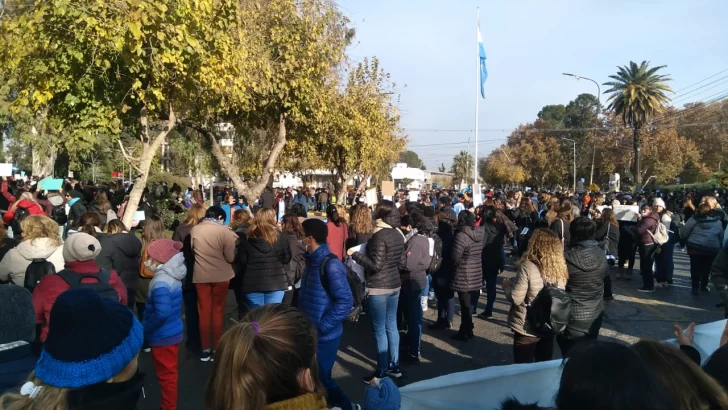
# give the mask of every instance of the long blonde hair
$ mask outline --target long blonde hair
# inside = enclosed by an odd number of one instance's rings
[[[20,226],[21,226],[22,238],[23,241],[31,241],[42,238],[48,238],[51,244],[56,247],[61,246],[62,242],[59,233],[58,224],[52,219],[43,215],[30,215],[22,220]]]
[[[362,204],[360,204],[355,206],[351,216],[351,226],[354,232],[358,234],[369,233],[373,233],[373,223],[372,216],[371,212],[368,207]]]
[[[191,228],[199,223],[205,216],[205,208],[201,205],[195,202],[189,209],[186,217],[184,223]]]
[[[547,204],[547,210],[545,218],[546,218],[548,224],[550,225],[553,221],[557,219],[560,206],[560,202],[558,197],[553,196],[548,199]]]
[[[17,199],[15,203],[13,203],[9,210],[15,210],[20,202],[24,200],[32,202],[39,206],[40,206],[34,198],[32,193],[26,191],[21,194]]]
[[[632,346],[632,347],[655,373],[662,386],[671,396],[677,410],[692,410],[697,409],[724,410],[728,409],[728,396],[719,383],[705,372],[681,351],[675,347],[664,343],[646,340],[642,340]]]
[[[33,410],[37,409],[48,410],[68,410],[68,394],[70,389],[60,388],[43,384],[32,371],[28,379],[37,386],[42,386],[36,397],[32,398],[14,393],[9,392],[0,396],[0,410]]]
[[[545,283],[556,284],[564,283],[568,280],[569,276],[564,256],[563,247],[561,240],[555,232],[545,229],[536,229],[533,235],[529,241],[527,249],[518,263],[533,262],[539,269]]]
[[[212,373],[206,385],[204,408],[208,410],[226,410],[230,409],[263,410],[266,405],[297,397],[308,392],[301,387],[299,381],[299,372],[310,369],[312,390],[321,398],[325,393],[318,378],[317,351],[317,337],[315,329],[306,315],[298,309],[282,304],[269,304],[249,312],[242,322],[229,329],[222,337],[214,359]]]
[[[262,239],[272,245],[273,245],[278,241],[279,231],[277,226],[276,213],[273,209],[260,209],[256,214],[248,231],[248,238],[253,239]]]

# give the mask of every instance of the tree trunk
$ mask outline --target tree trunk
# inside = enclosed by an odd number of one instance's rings
[[[633,136],[634,149],[635,161],[635,169],[634,173],[635,183],[635,189],[639,192],[641,187],[640,186],[642,180],[641,167],[641,161],[640,156],[641,152],[640,143],[640,125],[636,124],[634,127]]]
[[[234,186],[238,192],[246,196],[250,202],[255,201],[261,194],[270,181],[274,173],[277,161],[286,143],[286,135],[285,114],[281,113],[279,120],[279,128],[277,137],[270,154],[266,161],[262,174],[252,185],[245,183],[241,180],[241,174],[238,167],[226,156],[218,142],[215,134],[202,125],[188,120],[180,120],[181,124],[191,128],[199,132],[208,139],[212,147],[212,152],[216,159],[222,170],[231,180]]]
[[[368,185],[368,181],[371,176],[370,174],[362,174],[360,182],[357,187],[356,192],[356,193],[360,193],[365,191]]]
[[[350,178],[350,176],[346,175],[342,175],[340,185],[337,190],[337,204],[341,204],[345,205],[346,204],[347,192],[347,182]]]
[[[138,177],[134,182],[134,187],[129,194],[129,197],[122,221],[128,229],[132,226],[134,215],[137,209],[145,187],[154,156],[167,135],[174,127],[176,123],[176,118],[171,106],[170,107],[169,117],[165,128],[150,142],[148,131],[148,119],[146,114],[142,114],[140,121],[142,130],[143,142],[141,155],[137,161],[139,164],[137,168],[140,173]],[[127,158],[132,162],[133,158]]]
[[[57,157],[57,148],[52,144],[49,146],[43,143],[35,143],[31,145],[32,167],[32,175],[37,177],[44,176],[42,177],[53,175],[55,162]],[[34,141],[41,141],[44,136],[40,134],[35,126],[31,126],[31,133],[34,137]],[[41,131],[43,131],[43,127],[41,127]]]

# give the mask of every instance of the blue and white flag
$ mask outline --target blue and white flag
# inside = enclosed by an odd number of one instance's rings
[[[486,55],[481,34],[478,26],[477,35],[478,46],[479,52],[480,70],[480,74],[481,94],[482,98],[485,98],[485,89],[484,89],[486,78],[487,80],[488,75],[486,67]]]

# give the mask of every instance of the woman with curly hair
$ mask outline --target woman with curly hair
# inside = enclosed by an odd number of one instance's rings
[[[59,232],[57,223],[44,215],[30,215],[20,223],[22,231],[22,240],[18,246],[8,250],[0,263],[0,283],[9,281],[23,287],[25,279],[25,273],[28,267],[34,259],[44,259],[53,264],[57,273],[64,269],[64,259],[62,254],[63,244]]]
[[[346,244],[346,248],[348,249],[366,242],[373,236],[374,228],[373,224],[372,213],[366,205],[360,204],[355,206],[351,212],[348,237]]]
[[[555,232],[545,229],[537,229],[531,238],[526,251],[520,261],[515,280],[512,284],[508,279],[504,279],[502,285],[505,296],[511,303],[508,319],[508,325],[514,333],[513,351],[515,363],[528,363],[552,360],[554,339],[553,335],[543,335],[535,333],[530,329],[526,320],[527,306],[531,303],[546,284],[560,288],[564,288],[569,277],[561,241]]]

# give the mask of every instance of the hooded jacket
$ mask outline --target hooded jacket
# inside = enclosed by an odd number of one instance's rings
[[[467,292],[476,291],[482,288],[483,280],[482,252],[483,252],[485,236],[483,228],[477,227],[464,226],[459,228],[455,235],[452,257],[454,265],[454,271],[451,283],[451,290],[458,292]]]
[[[598,247],[598,243],[594,240],[588,240],[574,244],[565,252],[565,256],[569,277],[566,286],[566,291],[570,293],[572,300],[572,309],[571,322],[568,327],[579,331],[586,332],[590,329],[591,325],[603,312],[604,279],[608,273],[608,267],[604,252]]]
[[[405,246],[404,235],[399,231],[400,217],[398,210],[393,210],[389,215],[376,221],[375,232],[367,244],[365,253],[356,252],[351,256],[354,260],[365,268],[365,276],[367,284],[370,289],[397,289],[401,287],[401,279],[399,273],[399,265]]]
[[[241,237],[238,246],[237,256],[234,264],[239,273],[242,293],[253,293],[277,291],[284,290],[293,285],[286,272],[286,266],[291,260],[291,252],[288,240],[284,235],[280,235],[274,246],[263,239]]]
[[[3,222],[7,225],[11,224],[15,215],[17,208],[22,208],[27,209],[30,215],[46,215],[44,210],[39,204],[32,201],[23,199],[24,200],[19,201],[15,209],[8,210],[3,216]]]
[[[638,244],[643,245],[652,245],[654,241],[650,233],[654,234],[661,219],[658,213],[652,212],[645,217],[640,220],[637,225]]]
[[[53,264],[56,272],[61,271],[64,267],[64,261],[62,253],[63,245],[56,246],[52,244],[49,238],[38,238],[22,242],[14,248],[9,250],[0,262],[0,281],[5,282],[9,280],[13,283],[20,286],[24,286],[25,275],[26,269],[31,263],[33,259],[44,259]]]
[[[723,239],[724,233],[721,220],[713,216],[698,216],[696,215],[687,221],[680,231],[680,237],[687,243],[688,253],[693,254],[717,254],[722,248]]]
[[[101,251],[97,257],[96,262],[99,267],[110,270],[115,270],[119,275],[124,284],[127,289],[135,289],[138,282],[140,261],[142,250],[142,243],[136,236],[130,233],[123,232],[111,235],[104,235],[99,238],[101,246]]]
[[[182,291],[182,284],[186,274],[186,269],[184,255],[180,252],[175,255],[164,264],[158,266],[151,281],[142,323],[144,328],[145,340],[152,346],[166,346],[180,343],[183,336],[183,326],[181,316],[181,309],[183,300]]]
[[[330,259],[325,268],[328,281],[328,293],[321,283],[321,264],[326,256],[332,253],[327,244],[322,244],[312,253],[307,256],[307,265],[302,278],[299,295],[298,307],[309,317],[317,331],[319,342],[326,342],[340,337],[343,332],[342,324],[350,312],[353,305],[352,293],[348,283],[346,269],[342,262],[338,260]]]
[[[538,337],[537,335],[528,332],[526,323],[527,307],[536,297],[544,285],[540,270],[538,266],[532,262],[526,261],[519,266],[512,286],[505,289],[504,293],[506,297],[511,303],[507,322],[512,331],[525,336]]]
[[[416,283],[419,289],[423,289],[426,285],[426,272],[431,263],[432,257],[429,252],[430,245],[427,236],[420,234],[415,234],[408,239],[405,245],[405,249],[401,257],[399,268],[401,272],[401,278],[403,283],[408,282]]]

